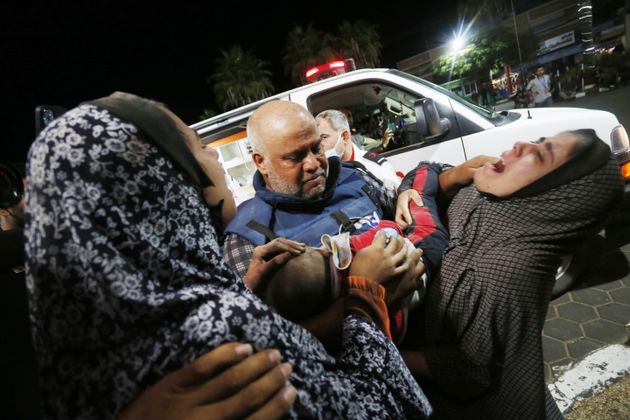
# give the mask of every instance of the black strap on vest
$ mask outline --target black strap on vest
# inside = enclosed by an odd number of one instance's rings
[[[367,175],[374,180],[380,185],[384,185],[382,180],[377,177],[366,168],[361,162],[355,161],[346,161],[348,162],[343,162],[344,166],[350,166],[354,168],[359,170]]]
[[[351,221],[347,215],[340,210],[338,210],[331,214],[331,217],[335,219],[342,227],[343,231],[346,232],[352,233],[357,230],[356,229],[353,222]]]
[[[278,235],[268,227],[265,226],[253,220],[250,220],[246,225],[247,227],[260,233],[267,238],[268,241],[274,240],[274,239],[278,238]]]
[[[131,123],[141,131],[169,156],[181,169],[185,173],[191,178],[192,182],[202,188],[209,187],[214,185],[195,158],[191,151],[186,145],[181,130],[175,124],[173,120],[152,101],[129,94],[121,97],[111,96],[84,102],[107,110],[116,116]]]

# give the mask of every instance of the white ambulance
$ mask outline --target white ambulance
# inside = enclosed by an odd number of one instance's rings
[[[425,160],[448,163],[455,165],[480,154],[497,156],[503,151],[511,148],[514,142],[520,140],[527,141],[573,129],[590,128],[595,130],[600,138],[607,142],[618,159],[625,177],[630,180],[630,144],[627,132],[611,112],[578,108],[540,108],[507,110],[496,112],[473,104],[446,89],[422,79],[394,69],[362,69],[338,75],[290,90],[211,118],[193,125],[204,142],[218,149],[227,172],[233,181],[239,202],[253,194],[251,183],[255,169],[245,131],[248,118],[262,104],[275,100],[288,100],[302,105],[314,115],[326,109],[347,109],[352,113],[355,128],[365,136],[380,140],[384,128],[394,128],[394,137],[388,150],[383,154],[397,171],[405,173],[415,167],[419,161]],[[563,266],[559,268],[557,293],[569,286],[575,274],[576,265],[571,263],[572,257],[567,257]]]

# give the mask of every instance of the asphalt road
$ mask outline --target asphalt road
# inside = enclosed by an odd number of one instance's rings
[[[606,92],[594,93],[588,94],[587,96],[570,101],[560,101],[555,103],[554,106],[559,107],[575,107],[606,110],[616,115],[618,119],[624,126],[626,130],[630,130],[630,84],[612,89]]]

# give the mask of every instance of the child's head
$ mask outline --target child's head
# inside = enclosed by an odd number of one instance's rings
[[[298,320],[310,317],[322,311],[334,300],[334,287],[331,273],[329,269],[328,258],[325,251],[318,249],[307,247],[304,253],[291,259],[275,273],[262,290],[257,290],[257,294],[270,306],[287,319]]]

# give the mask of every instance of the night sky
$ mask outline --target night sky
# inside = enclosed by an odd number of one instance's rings
[[[447,40],[456,26],[455,0],[443,0],[438,2],[389,0],[371,8],[364,1],[261,2],[256,7],[237,1],[171,1],[169,6],[156,2],[135,2],[129,0],[121,4],[88,1],[4,2],[0,12],[0,80],[3,99],[0,103],[3,129],[1,143],[0,161],[24,160],[34,136],[34,109],[39,104],[60,105],[70,109],[83,101],[105,96],[117,90],[126,91],[164,102],[188,124],[197,122],[202,109],[208,107],[216,109],[211,89],[206,81],[219,50],[237,45],[272,63],[273,81],[277,93],[293,87],[285,74],[280,60],[287,34],[297,24],[305,26],[310,22],[317,30],[332,31],[344,20],[353,21],[364,19],[378,25],[383,45],[381,64],[385,67],[395,67],[396,62]],[[515,4],[531,0],[513,0]]]

